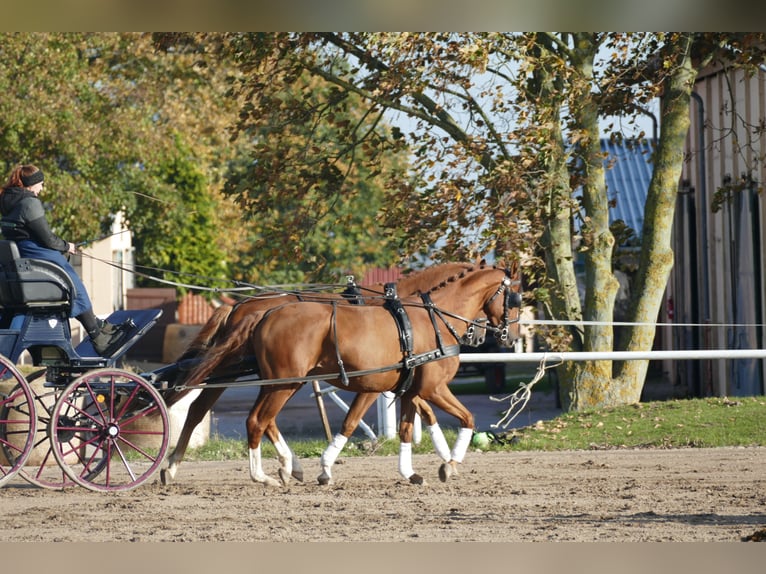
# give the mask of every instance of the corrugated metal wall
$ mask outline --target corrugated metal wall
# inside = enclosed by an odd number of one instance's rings
[[[686,199],[680,199],[676,215],[676,257],[671,290],[676,306],[685,310],[685,316],[677,314],[676,321],[728,325],[697,330],[703,348],[764,348],[764,335],[759,324],[763,323],[766,300],[763,287],[765,263],[763,246],[766,223],[766,207],[759,191],[765,178],[763,155],[766,151],[765,136],[756,129],[766,121],[766,74],[762,71],[752,77],[740,71],[712,70],[698,78],[691,110],[691,126],[686,146],[687,158],[683,171],[681,187],[692,191]],[[757,360],[700,361],[699,379],[689,383],[698,385],[699,394],[734,395],[762,394],[764,390],[764,364]],[[737,189],[715,214],[710,210],[720,188],[733,184]]]

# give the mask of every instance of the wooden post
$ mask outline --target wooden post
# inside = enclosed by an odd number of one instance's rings
[[[332,442],[332,434],[324,404],[319,382],[315,380],[313,383],[313,388],[315,397],[319,411],[325,431],[328,442]]]

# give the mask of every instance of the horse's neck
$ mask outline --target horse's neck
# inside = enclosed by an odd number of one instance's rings
[[[430,292],[431,299],[435,306],[443,311],[447,311],[466,318],[472,318],[478,316],[481,312],[484,304],[501,283],[503,277],[498,273],[488,273],[470,273],[462,278]]]

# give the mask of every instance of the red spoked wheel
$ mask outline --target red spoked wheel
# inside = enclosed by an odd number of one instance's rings
[[[0,354],[0,446],[0,487],[12,479],[23,466],[33,450],[37,424],[33,394],[27,381],[10,360]]]
[[[79,485],[94,491],[123,491],[136,488],[151,478],[163,463],[169,444],[169,421],[167,409],[159,393],[148,381],[133,373],[112,369],[102,369],[89,372],[75,380],[63,390],[52,411],[48,432],[53,455],[67,476]]]

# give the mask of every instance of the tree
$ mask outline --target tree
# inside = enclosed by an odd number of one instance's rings
[[[399,144],[386,140],[387,121],[379,110],[367,109],[356,94],[344,92],[323,79],[298,69],[280,71],[274,76],[267,64],[249,59],[249,55],[260,49],[260,36],[233,35],[224,38],[224,53],[241,53],[241,83],[235,91],[242,105],[234,136],[250,149],[229,172],[225,191],[242,208],[250,235],[250,252],[242,256],[236,267],[246,279],[257,281],[265,276],[282,278],[283,282],[336,280],[354,271],[360,272],[370,267],[389,265],[398,259],[397,243],[403,238],[400,230],[379,225],[375,218],[387,201],[386,180],[402,172],[406,163]]]
[[[48,182],[44,198],[55,205],[50,219],[55,229],[71,241],[91,240],[108,232],[114,214],[124,210],[135,234],[137,263],[176,271],[220,276],[223,249],[232,242],[233,226],[219,223],[227,205],[220,193],[223,169],[235,152],[226,132],[236,116],[234,102],[226,97],[228,68],[180,46],[165,47],[160,36],[145,34],[57,33],[35,34],[5,34],[0,49],[0,86],[4,90],[0,105],[0,147],[7,171],[20,162],[33,162],[45,170]],[[175,215],[166,213],[171,205]]]
[[[736,34],[623,34],[601,33],[549,34],[320,34],[264,34],[246,37],[251,49],[238,51],[255,108],[273,101],[286,84],[307,73],[334,86],[334,95],[320,111],[326,116],[352,93],[362,99],[367,113],[400,112],[411,119],[407,131],[396,127],[376,136],[386,147],[408,142],[413,156],[412,171],[406,176],[397,173],[389,182],[393,201],[384,208],[384,224],[406,230],[403,249],[407,254],[438,251],[442,257],[473,257],[493,249],[504,259],[527,255],[527,272],[536,276],[536,298],[566,327],[548,335],[552,345],[586,351],[650,350],[655,329],[636,324],[617,342],[611,325],[617,283],[611,267],[615,239],[609,225],[604,159],[600,149],[599,116],[617,112],[630,117],[651,97],[661,97],[662,134],[652,158],[654,173],[647,201],[641,255],[629,321],[650,324],[655,321],[672,261],[670,231],[689,115],[690,94],[697,71],[716,57],[747,65],[758,60],[749,49],[759,44]],[[637,402],[644,384],[647,362],[585,362],[561,366],[562,400],[567,408],[582,409]],[[320,168],[331,158],[320,148],[311,150],[312,176],[319,186],[325,180]],[[573,264],[579,255],[585,266],[585,297],[581,303]],[[273,115],[288,119],[295,107],[272,105]],[[322,119],[315,109],[305,109],[304,123]],[[354,160],[367,162],[377,157],[375,147]],[[608,61],[599,63],[596,56],[604,49],[610,50]]]

